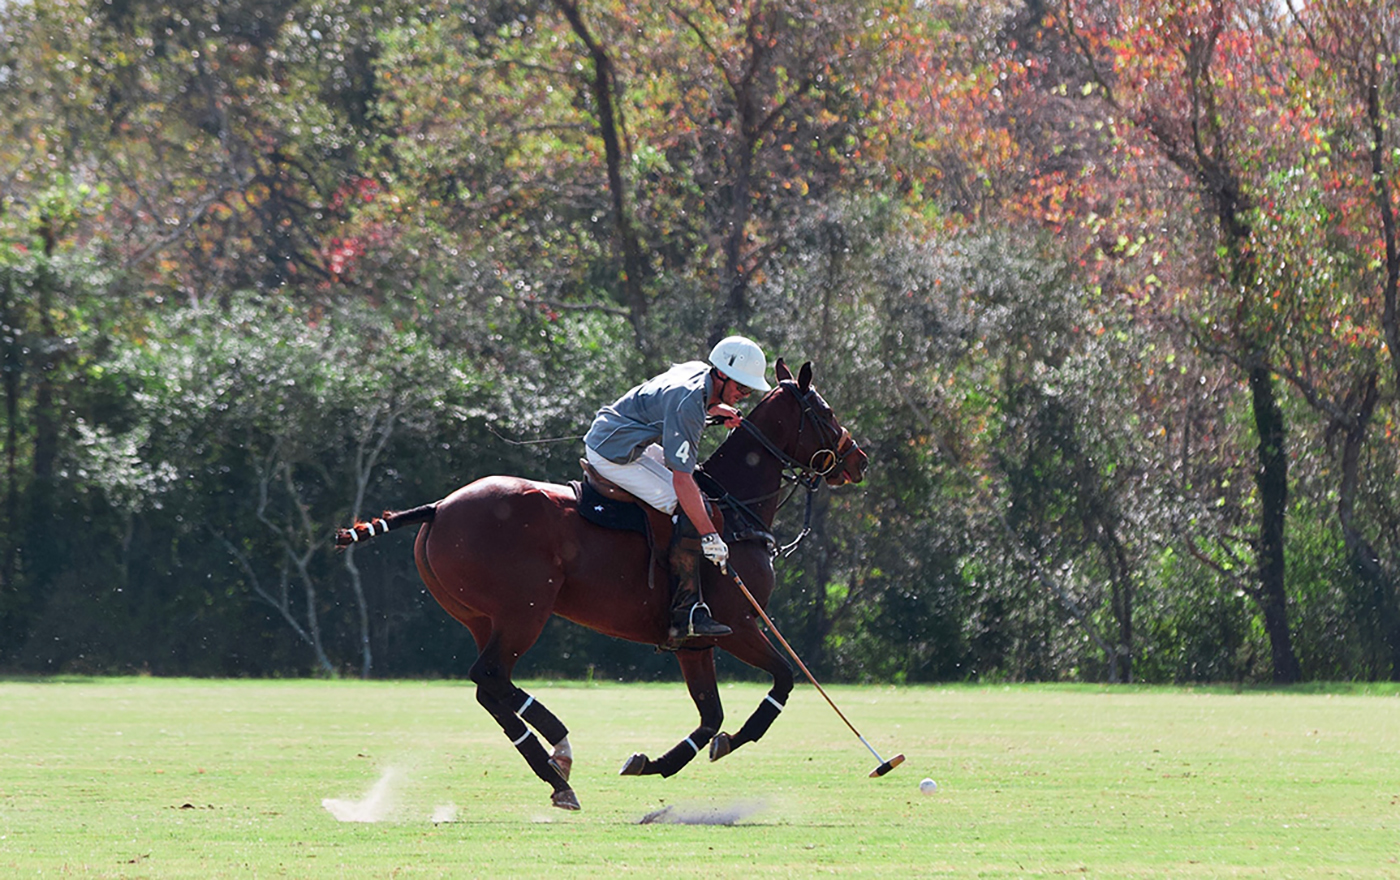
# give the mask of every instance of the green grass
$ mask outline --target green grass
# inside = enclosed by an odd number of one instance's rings
[[[851,876],[1400,877],[1400,693],[1392,687],[1234,693],[1228,689],[1104,688],[1079,686],[831,687],[832,698],[885,757],[904,751],[909,762],[881,780],[865,778],[876,762],[811,687],[800,687],[766,739],[713,764],[701,757],[673,779],[617,777],[622,760],[635,749],[659,755],[695,726],[695,713],[681,685],[526,685],[571,726],[581,813],[560,812],[462,683],[84,679],[0,682],[0,876],[163,877],[781,877],[831,873]],[[339,823],[321,806],[323,797],[360,799],[390,767],[402,772],[395,812],[377,824]],[[762,803],[763,809],[735,826],[636,824],[663,805],[696,808]],[[722,691],[732,731],[762,699],[763,687],[738,683]],[[432,824],[435,807],[455,804],[456,822]],[[940,782],[936,796],[921,796],[916,784],[927,775]]]

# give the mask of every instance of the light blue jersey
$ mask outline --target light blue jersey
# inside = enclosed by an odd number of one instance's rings
[[[669,370],[630,390],[617,401],[600,409],[585,438],[586,445],[608,460],[620,464],[633,462],[649,444],[655,443],[661,445],[666,466],[673,471],[692,473],[696,467],[700,437],[706,423],[707,403],[710,393],[710,365],[699,360],[672,366]]]

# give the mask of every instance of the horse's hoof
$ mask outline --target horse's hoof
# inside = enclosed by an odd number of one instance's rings
[[[569,781],[572,764],[572,757],[565,755],[558,755],[556,754],[549,759],[548,763],[555,768],[566,782]]]
[[[559,791],[552,792],[551,798],[552,806],[566,810],[577,811],[582,809],[575,793],[571,788]]]
[[[721,732],[715,735],[710,744],[709,751],[709,759],[712,763],[727,755],[731,752],[731,747],[730,736],[726,733]]]
[[[625,763],[620,772],[621,776],[642,776],[649,761],[646,755],[639,753],[635,753]]]

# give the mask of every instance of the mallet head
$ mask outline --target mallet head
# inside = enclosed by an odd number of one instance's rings
[[[890,759],[882,763],[869,773],[869,778],[875,778],[880,777],[886,774],[904,762],[905,757],[902,753],[895,755]]]

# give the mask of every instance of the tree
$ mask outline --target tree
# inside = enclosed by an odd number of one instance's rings
[[[173,471],[199,474],[205,494],[226,500],[202,513],[203,537],[216,543],[235,561],[249,596],[272,610],[308,649],[322,674],[337,674],[346,650],[327,640],[323,617],[330,612],[336,630],[348,629],[361,676],[372,674],[371,606],[352,554],[337,561],[327,536],[364,512],[369,491],[383,481],[386,451],[400,431],[426,442],[454,403],[468,394],[469,378],[458,365],[425,345],[414,331],[397,331],[363,309],[345,308],[326,314],[314,326],[286,312],[279,314],[243,299],[228,313],[200,310],[179,321],[163,344],[136,349],[152,431],[147,454]],[[347,620],[336,592],[348,585],[353,613]],[[228,443],[211,449],[209,437],[224,437]],[[343,568],[348,584],[336,577],[336,568]]]
[[[32,620],[42,614],[52,587],[68,566],[71,549],[66,536],[68,517],[83,507],[74,493],[82,494],[82,483],[66,468],[81,441],[83,429],[111,409],[110,386],[100,365],[125,305],[104,295],[109,278],[92,250],[73,243],[75,229],[104,203],[102,190],[60,178],[46,189],[25,192],[7,205],[8,211],[0,220],[0,240],[0,343],[3,347],[4,438],[3,541],[0,545],[0,620],[6,652],[21,648]]]
[[[1255,481],[1260,505],[1253,547],[1257,577],[1248,590],[1260,606],[1272,646],[1275,681],[1292,683],[1301,677],[1288,624],[1285,578],[1285,525],[1288,502],[1288,433],[1273,366],[1276,325],[1266,290],[1257,223],[1258,195],[1249,173],[1262,167],[1248,133],[1270,108],[1253,97],[1270,94],[1269,83],[1280,81],[1279,59],[1263,37],[1265,18],[1225,0],[1211,0],[1188,5],[1119,7],[1108,4],[1064,4],[1057,19],[1089,67],[1094,87],[1113,111],[1133,121],[1165,159],[1188,175],[1215,222],[1215,240],[1205,242],[1219,257],[1216,280],[1221,298],[1199,321],[1199,344],[1233,362],[1247,380],[1257,441]]]
[[[871,100],[862,87],[869,55],[889,24],[867,28],[862,7],[759,2],[725,11],[702,4],[562,3],[557,18],[532,7],[510,22],[442,17],[402,27],[386,36],[383,107],[398,133],[387,145],[393,185],[411,191],[442,246],[492,263],[515,298],[548,310],[618,310],[629,317],[638,349],[649,359],[676,346],[675,317],[695,305],[711,340],[753,319],[748,289],[783,246],[794,218],[827,195],[860,187],[865,179],[860,121]]]
[[[1372,537],[1386,531],[1357,519],[1358,499],[1373,494],[1367,484],[1389,482],[1389,467],[1364,467],[1375,418],[1400,387],[1400,319],[1397,315],[1397,290],[1400,286],[1400,244],[1397,239],[1396,108],[1392,99],[1398,84],[1393,65],[1382,62],[1400,27],[1394,11],[1377,4],[1320,3],[1304,7],[1289,3],[1292,22],[1300,33],[1296,47],[1296,100],[1301,114],[1316,120],[1306,133],[1307,152],[1295,158],[1292,179],[1309,181],[1305,192],[1281,188],[1272,213],[1298,243],[1293,272],[1280,272],[1279,287],[1299,290],[1300,316],[1312,327],[1329,328],[1285,351],[1288,376],[1328,424],[1327,439],[1340,436],[1336,511],[1350,564],[1364,588],[1390,653],[1390,677],[1400,677],[1400,600],[1394,566],[1387,566]],[[1391,382],[1383,382],[1385,354],[1389,354]],[[1317,335],[1330,343],[1318,346]]]
[[[1392,579],[1356,517],[1356,498],[1370,496],[1388,481],[1379,471],[1364,474],[1371,421],[1391,394],[1378,382],[1387,334],[1387,292],[1395,289],[1393,170],[1385,144],[1385,68],[1375,64],[1377,40],[1391,20],[1377,9],[1328,3],[1295,8],[1289,16],[1223,2],[1171,10],[1156,26],[1153,15],[1102,18],[1108,28],[1077,27],[1108,7],[1066,6],[1059,20],[1085,53],[1100,62],[1092,71],[1117,112],[1134,121],[1167,160],[1190,174],[1215,215],[1224,296],[1192,322],[1200,349],[1236,364],[1249,380],[1259,444],[1260,536],[1254,541],[1262,565],[1259,591],[1275,647],[1275,665],[1290,668],[1282,638],[1283,518],[1290,506],[1288,462],[1311,467],[1313,456],[1282,454],[1282,425],[1287,405],[1274,377],[1290,384],[1324,426],[1316,435],[1335,456],[1335,511],[1350,564],[1393,647],[1399,618]],[[1202,557],[1225,574],[1235,567],[1228,537]],[[1311,431],[1305,423],[1290,429],[1300,437]],[[1390,517],[1373,507],[1380,522]]]

